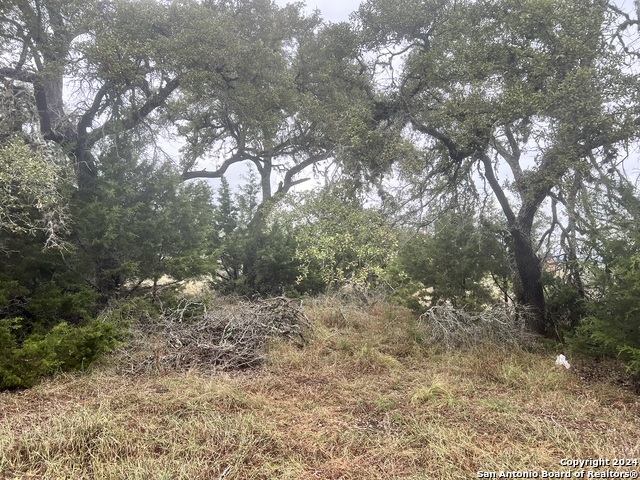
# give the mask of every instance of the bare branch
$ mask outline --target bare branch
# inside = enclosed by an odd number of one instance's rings
[[[197,171],[184,171],[182,174],[182,180],[184,181],[197,178],[209,178],[213,179],[222,177],[230,166],[234,164],[248,159],[246,155],[242,152],[238,152],[231,157],[224,161],[222,165],[218,169],[214,171],[201,170]]]
[[[98,91],[95,96],[91,106],[82,116],[77,126],[79,135],[86,134],[86,130],[90,127],[95,117],[99,110],[101,102],[108,91],[108,87],[105,82]]]
[[[34,83],[36,77],[34,72],[28,72],[23,70],[12,68],[8,68],[0,68],[0,76],[29,83]]]
[[[484,174],[498,200],[509,223],[512,224],[516,221],[516,217],[503,190],[494,174],[493,167],[491,160],[485,153],[480,153],[478,158],[482,161],[484,168]]]
[[[158,92],[149,96],[142,106],[130,114],[129,117],[119,122],[113,118],[100,128],[93,130],[87,137],[87,143],[90,147],[100,140],[121,130],[130,130],[141,124],[148,116],[152,112],[157,108],[163,105],[170,95],[179,86],[181,77],[179,75],[166,83],[164,87],[160,88]]]
[[[423,124],[414,119],[411,119],[411,123],[415,129],[439,141],[444,144],[448,151],[450,156],[453,160],[458,162],[471,155],[471,152],[460,151],[454,141],[449,137],[440,132],[436,129]]]
[[[302,183],[309,179],[293,180],[294,176],[306,168],[319,162],[328,159],[333,155],[333,151],[328,151],[321,154],[313,155],[288,170],[282,183],[281,182],[275,195],[277,196],[286,194],[293,186]]]

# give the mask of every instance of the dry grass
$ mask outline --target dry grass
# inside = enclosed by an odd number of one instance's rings
[[[81,479],[477,479],[476,471],[525,470],[560,470],[560,459],[640,457],[640,402],[638,396],[603,381],[585,383],[576,373],[555,365],[555,355],[484,348],[449,352],[423,346],[413,317],[407,311],[378,302],[365,309],[325,300],[304,306],[317,330],[314,341],[304,349],[275,341],[268,347],[267,364],[260,369],[236,374],[203,375],[195,372],[131,377],[117,375],[114,369],[103,367],[90,374],[58,377],[27,391],[0,394],[0,478]]]

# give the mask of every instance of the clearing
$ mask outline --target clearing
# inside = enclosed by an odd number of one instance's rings
[[[117,355],[85,374],[57,376],[25,391],[0,393],[0,479],[468,479],[505,471],[526,472],[530,475],[581,469],[560,465],[561,460],[640,458],[640,397],[602,374],[587,380],[588,367],[572,357],[572,370],[555,365],[557,350],[505,351],[489,347],[450,352],[425,345],[409,311],[382,302],[363,307],[327,300],[310,302],[303,308],[317,329],[312,343],[303,348],[280,342],[271,342],[263,367],[235,373],[160,372],[126,376],[117,372]],[[638,466],[585,468],[598,473],[639,471]]]

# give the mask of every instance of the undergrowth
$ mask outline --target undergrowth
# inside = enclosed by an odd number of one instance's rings
[[[429,344],[410,311],[381,302],[365,305],[351,305],[327,298],[307,301],[301,306],[315,327],[311,342],[304,347],[272,338],[267,345],[265,365],[256,370],[202,374],[198,370],[126,376],[109,363],[89,374],[66,374],[41,383],[27,391],[0,394],[0,478],[207,479],[477,479],[477,471],[561,470],[560,459],[633,458],[640,456],[640,403],[637,396],[603,378],[583,380],[580,361],[571,357],[573,368],[557,367],[553,353],[499,348],[486,345],[451,350]]]

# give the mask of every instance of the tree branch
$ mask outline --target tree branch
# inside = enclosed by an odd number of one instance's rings
[[[119,131],[123,130],[127,131],[132,129],[141,124],[151,112],[162,105],[176,88],[179,87],[181,76],[179,75],[166,83],[164,87],[160,88],[158,92],[148,97],[144,104],[138,109],[132,112],[129,117],[120,122],[114,119],[110,120],[100,128],[93,131],[87,137],[87,143],[90,147],[100,140]]]
[[[28,83],[34,83],[36,77],[34,72],[27,72],[23,70],[12,68],[8,68],[0,68],[0,76],[1,76]]]
[[[414,128],[422,133],[428,135],[444,144],[448,151],[450,156],[454,161],[459,162],[473,153],[474,152],[459,151],[457,146],[453,140],[447,136],[435,129],[427,126],[414,119],[411,119],[411,123]]]
[[[243,161],[247,159],[246,155],[240,152],[238,152],[224,162],[217,170],[213,171],[202,170],[196,171],[184,171],[182,174],[182,180],[185,181],[192,179],[199,178],[221,178],[225,173],[230,166],[234,164]]]
[[[86,130],[91,127],[91,125],[100,107],[101,102],[108,91],[108,89],[106,82],[98,91],[95,96],[91,106],[82,116],[79,121],[77,126],[78,132],[78,136],[86,136]]]
[[[516,219],[515,215],[503,190],[494,174],[493,167],[491,159],[483,152],[477,154],[479,159],[483,162],[485,176],[496,196],[510,225],[514,223]]]
[[[306,168],[319,162],[327,159],[331,157],[334,151],[330,150],[323,153],[311,156],[304,161],[294,166],[287,171],[283,180],[280,184],[274,196],[284,195],[294,186],[308,180],[308,179],[293,180],[293,177]]]

